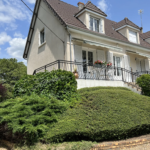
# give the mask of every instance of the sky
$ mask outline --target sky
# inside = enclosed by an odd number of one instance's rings
[[[24,62],[25,66],[27,64],[26,60],[23,59],[23,54],[27,37],[31,20],[32,16],[32,14],[28,9],[21,1],[22,0],[0,0],[0,59],[5,58],[15,58],[19,61],[20,61]],[[108,15],[107,18],[114,21],[118,22],[122,20],[126,17],[127,17],[133,22],[139,26],[141,27],[141,19],[138,10],[142,9],[143,11],[142,19],[143,21],[143,31],[145,32],[150,31],[150,0],[91,0],[91,2],[101,9],[103,11]],[[24,0],[24,1],[33,11],[35,3],[35,0]],[[79,1],[79,0],[63,0],[63,1],[73,5],[76,6]],[[88,1],[84,0],[80,0],[80,2],[84,3]]]

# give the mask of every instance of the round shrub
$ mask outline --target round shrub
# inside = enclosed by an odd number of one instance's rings
[[[143,76],[142,74],[139,78],[138,77],[136,82],[142,89],[142,94],[148,96],[150,96],[150,75],[149,74],[145,74]]]
[[[65,100],[63,101],[70,100],[75,96],[76,96],[77,92],[77,83],[73,74],[73,73],[65,71],[59,70],[54,70],[50,72],[45,72],[39,73],[33,76],[34,75],[28,75],[23,78],[16,83],[14,89],[14,95],[16,96],[31,95],[31,93],[35,93],[39,95],[44,94],[42,95],[49,96],[54,96],[59,100]]]
[[[45,135],[47,130],[49,129],[49,125],[50,125],[56,122],[59,115],[60,114],[64,112],[67,108],[68,107],[66,102],[60,101],[54,98],[49,99],[48,97],[42,96],[40,97],[36,95],[32,95],[30,96],[25,96],[20,98],[18,97],[14,99],[10,99],[2,103],[1,102],[0,109],[0,138],[2,138],[10,141],[19,142],[23,141],[29,144],[36,142]]]

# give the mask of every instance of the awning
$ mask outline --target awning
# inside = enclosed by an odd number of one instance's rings
[[[107,45],[109,44],[98,43],[90,41],[84,40],[84,43],[91,45],[98,46],[106,48],[110,49],[108,50],[113,50],[122,51],[123,49],[119,47],[115,46]]]
[[[84,40],[81,39],[73,38],[73,40],[80,41],[81,41],[86,44],[97,46],[103,47],[108,49],[111,50],[119,51],[123,51],[123,49],[117,46],[112,46],[107,44],[99,43],[87,40],[83,39]]]
[[[150,58],[150,55],[138,52],[130,51],[131,50],[126,50],[127,52],[136,54],[142,56],[149,58]]]

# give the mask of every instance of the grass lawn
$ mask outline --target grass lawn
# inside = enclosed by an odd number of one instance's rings
[[[89,150],[97,144],[96,142],[84,141],[80,142],[67,142],[56,144],[44,144],[38,143],[35,145],[30,147],[24,146],[19,147],[19,146],[14,147],[14,150]]]

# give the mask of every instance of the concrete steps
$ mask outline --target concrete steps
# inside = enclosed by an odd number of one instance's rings
[[[132,82],[126,82],[125,84],[134,89],[140,92],[142,92],[142,90],[136,83]]]

